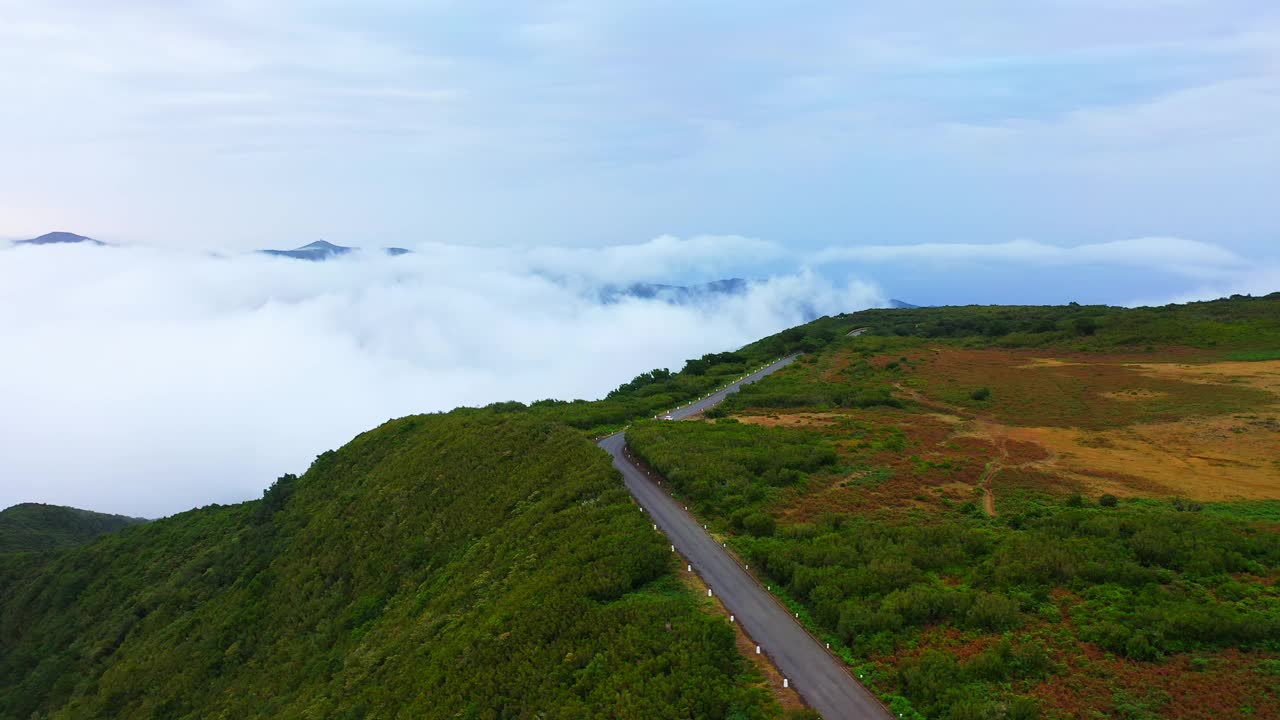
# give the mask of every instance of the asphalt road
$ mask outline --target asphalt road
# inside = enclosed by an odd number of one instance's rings
[[[854,679],[843,663],[837,660],[815,639],[711,537],[695,519],[627,457],[624,432],[600,440],[599,445],[612,455],[614,465],[622,474],[629,490],[678,551],[686,558],[700,576],[807,703],[829,720],[894,717],[873,696]],[[685,418],[711,407],[746,382],[753,382],[793,361],[796,356],[790,356],[713,395],[671,413],[673,419]]]
[[[672,420],[682,420],[702,412],[720,403],[730,394],[738,392],[742,385],[751,384],[794,362],[798,355],[791,355],[775,362],[706,397],[682,407],[669,413]]]

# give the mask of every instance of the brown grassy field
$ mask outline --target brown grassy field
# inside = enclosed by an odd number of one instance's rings
[[[1000,492],[1005,489],[1034,489],[1059,494],[1174,497],[1203,501],[1280,498],[1280,361],[1189,363],[1135,363],[1132,356],[1047,357],[1022,351],[972,350],[947,347],[914,352],[915,371],[897,386],[899,396],[914,403],[906,409],[754,411],[738,416],[739,421],[760,425],[808,428],[834,439],[842,458],[855,469],[816,480],[827,486],[802,488],[781,512],[790,520],[804,520],[824,513],[879,509],[927,509],[941,503],[981,500],[989,513],[998,512]],[[876,445],[891,427],[903,435],[906,449]],[[984,386],[993,392],[987,402],[972,401],[970,392]],[[850,362],[839,358],[817,371],[825,376]]]
[[[1120,508],[1157,506],[1124,498],[1173,499],[1216,503],[1280,498],[1280,360],[1228,361],[1202,350],[1117,353],[968,348],[938,343],[871,355],[855,346],[834,349],[794,367],[781,381],[799,396],[820,399],[807,407],[741,407],[731,415],[740,423],[809,431],[835,449],[837,462],[776,493],[767,508],[782,526],[806,523],[822,527],[833,515],[863,516],[893,524],[917,525],[933,517],[957,517],[957,510],[980,523],[980,512],[1000,519],[989,527],[1014,527],[1046,506],[1096,508],[1105,493],[1121,499]],[[1043,718],[1164,717],[1192,720],[1233,717],[1280,718],[1279,660],[1267,649],[1206,648],[1145,661],[1108,651],[1085,638],[1072,617],[1097,617],[1100,600],[1059,587],[1052,595],[1061,612],[1026,623],[1016,634],[1043,643],[1058,668],[1046,679],[1014,681],[1006,691],[1037,698]],[[1002,636],[966,631],[947,624],[924,627],[914,639],[867,660],[891,674],[927,652],[940,650],[962,661],[992,649]],[[886,386],[903,406],[833,407],[843,391]],[[1277,573],[1236,576],[1243,587],[1274,588]],[[1255,531],[1275,531],[1271,518],[1254,522]],[[967,580],[939,574],[936,582],[956,586]]]

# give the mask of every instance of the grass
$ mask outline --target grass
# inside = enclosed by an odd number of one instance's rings
[[[1260,362],[1265,361],[1280,360],[1280,350],[1254,350],[1250,351],[1239,351],[1226,354],[1226,359],[1231,361],[1246,362]]]
[[[1255,501],[1221,502],[1206,503],[1203,508],[1203,513],[1245,521],[1273,523],[1280,525],[1280,500],[1259,500]]]

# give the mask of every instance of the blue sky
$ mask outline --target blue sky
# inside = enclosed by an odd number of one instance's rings
[[[1261,0],[1072,0],[878,3],[568,2],[156,2],[152,0],[0,0],[0,93],[10,111],[0,114],[0,234],[18,238],[57,228],[150,245],[231,249],[297,245],[319,237],[347,244],[447,243],[502,247],[631,245],[662,236],[736,235],[782,246],[796,265],[829,248],[947,243],[969,246],[1031,241],[1064,248],[1155,237],[1210,243],[1243,259],[1236,273],[1209,277],[1109,260],[1047,265],[1001,259],[986,252],[953,257],[954,268],[895,260],[824,265],[822,271],[874,279],[890,294],[921,302],[1130,302],[1269,286],[1280,250],[1280,6]]]

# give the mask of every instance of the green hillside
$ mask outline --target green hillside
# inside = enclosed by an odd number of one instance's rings
[[[52,554],[20,554],[0,558],[0,718],[383,718],[748,718],[769,716],[775,710],[736,650],[732,631],[723,620],[700,611],[700,601],[675,580],[673,555],[633,502],[603,453],[571,429],[523,418],[479,418],[453,415],[403,418],[363,434],[338,451],[324,452],[303,477],[284,476],[258,502],[202,508],[103,537],[86,546]]]
[[[115,531],[127,526],[146,521],[142,519],[94,512],[68,507],[35,503],[23,503],[0,511],[0,553],[20,551],[37,551],[83,543],[98,535]]]
[[[630,449],[665,477],[667,487],[732,548],[904,718],[1280,718],[1280,341],[1280,294],[1153,308],[1063,307],[955,307],[864,311],[816,321],[777,336],[810,348],[795,363],[730,397],[702,422],[637,421],[626,432]]]
[[[1280,446],[1280,295],[1155,308],[989,307],[872,310],[815,320],[740,348],[641,374],[598,401],[507,403],[392,421],[320,456],[303,477],[283,476],[257,502],[198,509],[46,552],[0,554],[0,719],[42,718],[758,718],[778,715],[775,702],[737,651],[731,628],[677,580],[675,559],[589,436],[630,423],[629,441],[738,552],[896,708],[933,717],[1261,717],[1279,708],[1280,535],[1276,534]],[[773,359],[798,351],[803,358],[712,411],[719,423],[637,421],[710,391]],[[1232,462],[1200,467],[1180,461],[1192,452]]]

